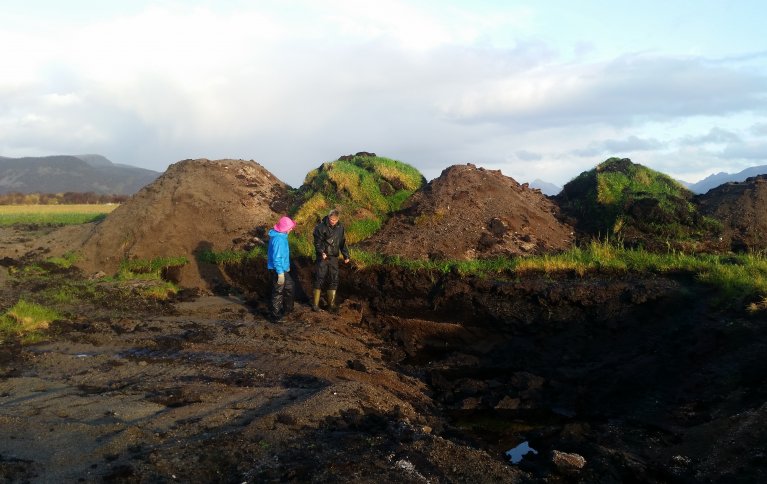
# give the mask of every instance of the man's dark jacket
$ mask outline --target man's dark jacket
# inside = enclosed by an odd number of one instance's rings
[[[321,222],[317,224],[313,232],[314,245],[317,258],[322,260],[322,253],[324,253],[329,257],[338,257],[339,253],[343,254],[344,259],[349,259],[349,252],[346,245],[344,228],[341,222],[337,222],[335,226],[331,226],[326,215]]]

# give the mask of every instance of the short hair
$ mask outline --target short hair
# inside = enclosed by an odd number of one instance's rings
[[[339,210],[335,209],[332,209],[328,214],[328,218],[339,218],[339,214],[340,214]]]

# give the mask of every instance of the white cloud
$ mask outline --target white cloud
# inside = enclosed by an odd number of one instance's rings
[[[685,136],[679,142],[684,145],[720,144],[727,143],[737,143],[741,141],[741,137],[737,134],[731,131],[717,127],[713,127],[706,135],[698,136]]]
[[[767,122],[763,122],[765,123],[757,123],[751,126],[749,130],[751,134],[758,136],[767,136]]]
[[[538,153],[534,153],[526,150],[519,150],[515,152],[515,157],[522,161],[538,161],[542,159],[542,155]]]
[[[720,157],[727,159],[741,159],[754,160],[760,162],[760,164],[767,161],[767,141],[759,141],[761,142],[744,143],[729,145],[721,152]]]
[[[749,73],[719,65],[712,65],[701,58],[670,58],[642,55],[627,55],[610,62],[594,64],[561,64],[551,63],[520,72],[510,72],[497,78],[484,80],[475,86],[466,89],[444,106],[444,111],[449,117],[466,122],[493,122],[527,126],[555,125],[581,122],[626,125],[652,120],[701,115],[723,115],[743,111],[755,111],[764,112],[767,107],[767,78],[759,72]]]
[[[618,140],[616,139],[604,140],[603,145],[607,151],[615,153],[645,151],[655,150],[663,148],[665,144],[656,139],[641,139],[636,136],[632,135],[627,138]]]

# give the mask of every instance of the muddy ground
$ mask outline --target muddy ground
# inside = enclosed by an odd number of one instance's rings
[[[716,292],[684,274],[667,276],[577,275],[480,278],[399,269],[342,267],[341,313],[311,312],[302,300],[283,325],[266,322],[266,277],[261,263],[223,269],[216,293],[189,290],[170,302],[152,302],[107,282],[67,309],[65,317],[51,325],[48,342],[23,347],[11,341],[0,348],[0,474],[6,482],[566,482],[764,482],[767,477],[767,338],[764,313],[749,313],[722,303]],[[12,255],[12,244],[3,246],[0,304],[5,311],[21,296],[35,298],[88,276],[73,270],[25,276],[19,270],[33,260]],[[311,263],[299,258],[291,273],[308,290]],[[534,450],[512,464],[505,452],[525,443]],[[22,242],[33,248],[34,237]]]

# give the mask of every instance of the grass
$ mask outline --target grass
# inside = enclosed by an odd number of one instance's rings
[[[305,256],[310,257],[314,256],[315,251],[313,243],[310,235],[305,235],[300,233],[296,233],[289,236],[288,240],[290,248],[290,252],[291,256]],[[262,258],[266,259],[266,249]]]
[[[710,254],[695,254],[673,251],[661,253],[632,248],[625,248],[618,243],[607,241],[594,241],[583,247],[575,247],[562,253],[527,257],[502,257],[472,260],[444,260],[436,261],[407,259],[397,256],[386,256],[350,248],[351,257],[356,267],[393,266],[412,271],[431,271],[444,274],[455,273],[461,276],[471,276],[505,278],[518,277],[528,274],[554,274],[571,273],[582,277],[591,274],[626,274],[630,273],[663,274],[687,273],[695,275],[700,282],[717,288],[719,295],[716,304],[723,306],[744,303],[753,311],[767,309],[767,256],[763,254],[724,255]],[[211,252],[204,255],[205,261],[221,264],[236,264],[248,259],[266,257],[265,248],[247,253],[234,251],[218,253]],[[311,243],[303,237],[290,235],[291,255],[314,255]]]
[[[63,269],[67,269],[71,267],[79,259],[79,255],[75,252],[70,251],[60,256],[50,257],[45,261],[56,266]]]
[[[118,282],[124,282],[129,281],[135,284],[131,290],[141,297],[147,299],[165,300],[177,293],[179,289],[177,285],[164,279],[164,273],[171,269],[180,267],[188,263],[188,258],[181,256],[179,257],[159,257],[148,260],[140,259],[123,260],[114,279]]]
[[[0,337],[4,341],[12,339],[16,337],[20,337],[22,342],[26,344],[34,343],[44,339],[44,331],[51,322],[61,317],[56,311],[47,307],[21,299],[19,299],[17,303],[0,316]]]
[[[199,252],[196,256],[197,260],[201,262],[222,265],[231,265],[241,263],[249,259],[265,259],[267,254],[267,250],[265,246],[257,246],[249,251],[243,251],[229,250],[218,252],[216,252],[209,250]]]
[[[314,226],[333,208],[340,209],[342,222],[346,229],[347,243],[352,244],[371,236],[380,228],[393,211],[399,210],[410,196],[419,188],[425,184],[425,178],[417,169],[399,161],[381,157],[358,156],[351,159],[323,163],[320,167],[308,173],[302,186],[296,193],[296,204],[291,211],[292,216],[297,223],[294,245],[301,255],[310,255],[313,251],[309,242]]]
[[[142,259],[132,259],[122,261],[118,270],[117,280],[134,279],[154,280],[162,279],[162,271],[174,267],[180,267],[188,263],[188,259],[182,256],[180,257],[159,257],[148,260]]]
[[[561,208],[566,212],[580,220],[581,229],[594,234],[620,235],[630,226],[651,236],[652,240],[667,239],[680,242],[677,246],[718,231],[716,221],[699,215],[692,201],[692,193],[669,176],[626,159],[610,158],[591,170],[584,172],[566,184],[562,192]]]
[[[661,274],[684,273],[694,274],[698,280],[718,289],[716,304],[721,305],[739,304],[761,299],[761,302],[751,302],[748,307],[755,311],[767,305],[767,257],[763,254],[724,255],[708,254],[692,254],[673,251],[657,253],[639,249],[625,248],[607,241],[595,241],[584,247],[576,247],[559,254],[537,256],[522,258],[500,258],[466,261],[415,261],[355,251],[351,255],[359,265],[391,264],[413,270],[432,270],[444,273],[455,272],[461,275],[496,276],[518,276],[535,273],[551,274],[564,273],[574,273],[580,276],[603,273],[646,273]]]
[[[371,236],[381,228],[383,222],[378,218],[365,218],[363,219],[353,220],[346,226],[346,230],[351,234],[347,238],[347,244],[352,244]]]
[[[73,225],[91,222],[103,219],[107,214],[112,212],[118,205],[114,204],[82,204],[78,205],[0,205],[0,226],[10,226],[16,224],[61,225]]]
[[[660,253],[651,252],[639,249],[628,249],[605,242],[592,242],[589,246],[582,248],[574,248],[561,254],[528,258],[518,261],[515,271],[519,274],[527,272],[543,272],[548,273],[570,271],[583,275],[590,273],[608,272],[627,273],[631,272],[665,274],[682,272],[695,274],[698,280],[719,289],[716,304],[723,305],[767,297],[767,258],[762,254],[722,255],[712,254],[691,254],[675,251]]]
[[[95,312],[106,311],[111,313],[148,307],[155,302],[166,300],[178,291],[178,287],[173,283],[163,279],[165,271],[188,263],[186,257],[166,257],[147,260],[134,260],[124,261],[117,276],[101,278],[96,280],[85,280],[68,271],[62,271],[58,268],[69,268],[77,258],[76,253],[67,253],[60,257],[50,258],[44,261],[8,268],[8,274],[14,287],[20,287],[21,296],[15,304],[0,315],[0,343],[20,341],[23,345],[42,341],[48,338],[48,327],[52,321],[65,318],[60,315],[87,314],[91,315]]]
[[[668,176],[639,164],[627,163],[617,158],[610,158],[596,167],[598,192],[597,200],[601,204],[615,204],[625,202],[626,197],[635,194],[650,195],[662,201],[666,200],[670,197],[679,197],[686,198],[690,195],[688,190]]]
[[[422,186],[424,181],[423,176],[419,171],[410,165],[392,159],[381,157],[374,157],[375,162],[369,162],[373,170],[389,182],[399,182],[404,188],[407,191],[413,192]],[[368,167],[366,158],[360,158],[363,165]]]

